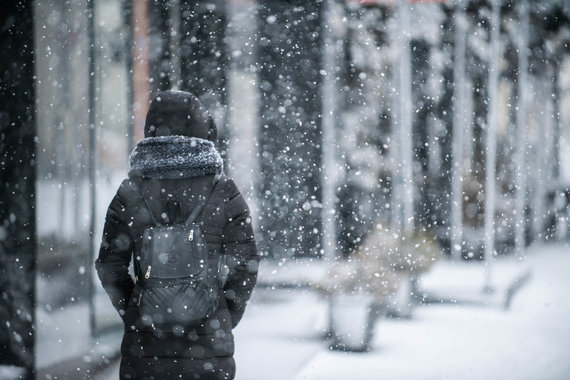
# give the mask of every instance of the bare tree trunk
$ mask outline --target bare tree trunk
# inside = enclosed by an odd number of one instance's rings
[[[337,101],[336,96],[337,90],[335,82],[336,74],[336,43],[332,28],[334,0],[329,0],[324,3],[323,19],[324,17],[323,28],[324,37],[323,60],[323,66],[325,73],[323,80],[322,107],[322,124],[323,144],[321,153],[322,155],[322,186],[323,208],[322,213],[324,257],[332,262],[337,257],[336,246],[336,225],[335,221],[336,209],[335,193],[336,183],[336,165],[335,156],[336,138],[335,134],[336,116],[336,105]]]
[[[492,290],[492,266],[494,259],[495,219],[496,166],[497,122],[497,95],[499,75],[500,47],[500,5],[501,0],[494,0],[492,4],[491,29],[489,80],[488,87],[489,95],[488,99],[489,105],[486,140],[485,193],[485,262],[486,273],[485,290]]]
[[[525,219],[526,189],[527,185],[526,170],[527,121],[527,110],[528,74],[528,61],[529,13],[527,0],[523,0],[520,7],[519,21],[521,28],[517,43],[518,49],[518,98],[516,120],[516,140],[515,147],[516,183],[515,187],[516,195],[515,249],[517,254],[522,256],[524,252],[526,243],[525,235],[526,217]]]
[[[451,253],[454,258],[459,259],[462,255],[462,240],[463,220],[462,216],[463,204],[462,196],[463,154],[463,132],[466,123],[463,117],[463,112],[465,105],[465,76],[466,22],[464,14],[463,3],[459,0],[455,13],[455,31],[454,84],[453,112],[452,153],[451,224]]]
[[[405,233],[411,233],[414,228],[414,199],[413,176],[412,167],[413,163],[412,140],[412,120],[411,69],[410,46],[410,19],[409,21],[410,3],[406,0],[400,0],[398,4],[398,13],[400,30],[399,34],[400,38],[399,45],[399,88],[400,94],[399,109],[400,149],[401,177],[403,212],[403,229]]]
[[[322,218],[321,165],[322,133],[320,116],[322,112],[321,92],[322,44],[322,3],[297,0],[264,1],[260,6],[258,14],[259,38],[258,46],[261,126],[259,135],[262,194],[260,206],[263,227],[259,244],[263,253],[278,258],[298,256],[320,256],[322,252]]]

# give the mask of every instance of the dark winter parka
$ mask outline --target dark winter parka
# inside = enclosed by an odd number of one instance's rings
[[[212,142],[216,136],[216,128],[212,119],[196,97],[186,92],[169,91],[160,93],[153,100],[146,120],[145,139],[141,140],[131,155],[131,169],[128,179],[123,182],[108,209],[102,242],[96,266],[100,280],[123,320],[125,330],[121,348],[122,358],[120,370],[121,379],[233,379],[235,374],[233,329],[239,322],[256,281],[259,258],[256,247],[248,207],[233,181],[222,174],[222,161]],[[207,242],[210,268],[230,268],[226,275],[219,274],[222,290],[218,309],[205,320],[173,330],[163,330],[158,326],[144,324],[138,311],[137,300],[141,290],[135,280],[144,276],[137,264],[144,228],[154,225],[153,216],[166,225],[183,223],[215,184],[214,190],[197,221],[201,226]],[[128,272],[132,262],[135,279]]]

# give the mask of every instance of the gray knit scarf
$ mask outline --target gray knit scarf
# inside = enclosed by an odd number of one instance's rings
[[[213,142],[199,138],[182,136],[162,136],[160,137],[150,137],[140,140],[130,156],[130,166],[129,177],[136,177],[164,179],[191,178],[221,173],[223,169],[223,162],[221,156],[214,146]]]

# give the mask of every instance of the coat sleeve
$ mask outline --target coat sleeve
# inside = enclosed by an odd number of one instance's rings
[[[109,296],[113,305],[122,318],[123,316],[130,296],[134,287],[134,283],[133,279],[129,273],[129,267],[132,254],[133,244],[129,228],[125,220],[125,206],[118,191],[108,209],[105,220],[103,235],[98,258],[95,263],[98,276],[103,287]]]
[[[225,212],[226,220],[222,241],[223,247],[223,252],[226,256],[226,262],[229,268],[229,273],[224,288],[224,292],[232,319],[233,328],[237,325],[243,315],[247,302],[256,283],[259,261],[259,257],[254,236],[248,205],[232,180],[228,180],[227,191],[228,201]]]

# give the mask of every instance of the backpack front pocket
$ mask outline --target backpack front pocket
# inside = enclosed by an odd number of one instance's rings
[[[198,282],[164,286],[149,286],[144,289],[139,304],[139,310],[143,323],[146,325],[159,324],[157,325],[174,324],[186,325],[194,323],[211,316],[218,306],[218,291],[217,287],[209,287],[206,281],[200,281]]]
[[[154,226],[146,229],[143,236],[143,244],[140,263],[141,267],[141,271],[146,279],[153,278],[165,279],[168,278],[179,278],[196,276],[203,272],[206,267],[207,253],[206,243],[199,226]]]

